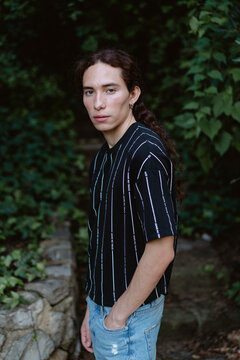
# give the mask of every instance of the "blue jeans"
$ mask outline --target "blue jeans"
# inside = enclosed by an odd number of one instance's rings
[[[161,296],[149,304],[139,307],[127,320],[126,326],[116,329],[109,329],[105,327],[104,320],[109,313],[112,307],[99,306],[88,297],[87,300],[90,314],[89,323],[91,334],[94,353],[96,360],[108,360],[112,359],[119,360],[156,360],[156,344],[164,306],[164,295]]]

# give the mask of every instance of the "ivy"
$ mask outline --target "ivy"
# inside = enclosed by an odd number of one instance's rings
[[[236,53],[240,53],[240,48],[238,40],[236,42],[237,30],[237,18],[235,14],[236,8],[232,2],[227,0],[222,1],[222,7],[213,0],[209,0],[204,2],[200,7],[192,8],[191,14],[189,22],[190,31],[195,37],[193,44],[194,54],[188,64],[189,69],[186,73],[190,85],[186,90],[191,93],[191,99],[196,98],[198,101],[188,102],[183,106],[183,116],[189,116],[189,110],[192,111],[192,118],[198,119],[192,125],[183,135],[187,139],[195,134],[195,139],[199,150],[203,141],[208,150],[203,157],[203,152],[196,151],[196,155],[200,161],[204,170],[209,171],[211,166],[231,148],[236,140],[233,135],[234,120],[239,121],[240,112],[239,101],[239,91],[235,84],[239,79],[239,68],[236,68],[233,59]],[[213,117],[209,110],[204,112],[198,109],[213,109]],[[179,127],[179,116],[174,119]],[[209,161],[209,151],[213,160]],[[204,140],[205,136],[209,139],[208,143]]]
[[[33,280],[38,278],[43,280],[45,277],[45,269],[44,264],[41,257],[42,249],[33,244],[29,245],[27,250],[20,249],[14,250],[9,253],[6,253],[6,247],[2,246],[0,248],[0,307],[7,308],[13,308],[20,304],[26,304],[26,300],[19,295],[18,291],[24,287],[24,283],[33,281]]]

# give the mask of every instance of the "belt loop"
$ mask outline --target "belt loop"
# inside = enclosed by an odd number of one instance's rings
[[[101,315],[104,316],[104,306],[100,305],[100,307]]]

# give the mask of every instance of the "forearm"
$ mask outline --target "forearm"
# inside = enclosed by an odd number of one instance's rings
[[[173,236],[154,240],[147,244],[144,253],[140,260],[133,277],[127,289],[117,301],[112,308],[110,314],[110,321],[116,325],[124,323],[131,314],[143,303],[153,290],[159,281],[169,264],[174,259],[173,240]]]

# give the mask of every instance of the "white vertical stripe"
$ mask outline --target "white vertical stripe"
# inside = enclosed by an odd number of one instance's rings
[[[165,273],[163,274],[164,284],[164,289],[166,295],[167,292],[166,279]]]
[[[97,216],[97,212],[95,208],[95,192],[97,183],[101,173],[104,168],[105,162],[106,164],[107,156],[106,154],[105,154],[102,161],[99,172],[98,172],[93,188],[93,193],[92,197],[93,201],[93,209],[95,213],[96,217]],[[100,200],[101,202],[101,199]]]
[[[97,152],[99,153],[97,153],[95,158],[93,170],[93,175],[95,173],[96,165],[98,157],[100,153],[100,151]]]
[[[126,208],[125,189],[125,175],[126,161],[124,164],[122,178],[122,182],[123,200],[123,237],[124,255],[124,275],[125,289],[127,289],[128,285],[127,279],[127,275],[126,252]],[[112,193],[113,195],[113,190]]]
[[[113,212],[114,203],[113,205],[113,192],[111,192],[111,231],[110,229],[111,235],[110,233],[111,239],[111,250],[112,268],[112,278],[113,294],[113,298],[114,304],[116,301],[115,282],[115,277],[114,260],[114,233],[113,229],[114,225]],[[110,155],[111,161],[111,166],[112,164],[112,154]]]
[[[151,195],[149,186],[148,175],[146,171],[144,173],[146,181],[148,193],[151,206],[153,216],[155,227],[157,233],[157,237],[159,238],[161,237],[160,234],[158,227],[157,220],[156,222],[156,217],[154,209]]]
[[[95,300],[96,286],[95,280],[96,264],[98,254],[99,238],[99,226],[100,214],[100,210],[102,199],[103,186],[104,174],[104,167],[101,167],[102,171],[101,185],[100,192],[100,200],[98,208],[97,217],[97,237],[96,235],[97,243],[95,257],[95,262],[93,271],[94,287],[94,291],[93,300]],[[106,160],[105,160],[104,165],[106,161]],[[106,157],[104,158],[106,159]]]
[[[140,191],[136,182],[135,186],[139,194],[139,198],[140,197],[143,209],[143,213],[145,213],[144,202]],[[144,224],[142,224],[142,221],[141,223],[145,233],[145,237],[148,242],[148,238],[146,229],[145,220],[145,216],[143,220],[144,222]],[[139,220],[141,221],[141,218],[140,217],[138,213]]]
[[[137,181],[139,179],[141,171],[143,167],[147,160],[151,158],[151,155],[148,155],[147,157],[142,163],[137,176]]]
[[[133,235],[134,245],[135,254],[137,265],[138,263],[138,255],[137,251],[136,238],[134,222],[132,208],[131,197],[130,180],[129,175],[129,171],[127,174],[128,196],[129,196],[129,202],[131,218],[132,226]]]
[[[174,234],[174,232],[172,226],[171,220],[169,214],[166,202],[163,190],[162,180],[161,171],[158,171],[159,175],[160,184],[162,195],[165,211],[167,216],[171,231],[172,231],[172,234]]]
[[[101,256],[101,296],[102,298],[101,301],[103,307],[103,285],[104,279],[103,281],[104,276],[103,269],[103,250],[105,234],[106,219],[107,211],[108,192],[111,180],[115,169],[115,165],[117,164],[118,158],[118,154],[120,153],[121,147],[123,145],[120,145],[117,151],[117,153],[113,164],[111,170],[110,174],[108,178],[108,183],[106,189],[105,203],[104,216],[104,220],[102,233],[102,237]],[[113,278],[113,286],[115,289],[115,283],[114,285],[115,278]],[[111,206],[111,211],[112,213],[113,209]],[[112,256],[114,255],[112,251]],[[114,277],[114,274],[111,275]],[[114,264],[111,265],[114,266]]]
[[[170,173],[170,193],[172,193],[172,189],[173,175],[173,165],[171,160],[170,163],[171,168]]]

